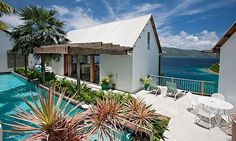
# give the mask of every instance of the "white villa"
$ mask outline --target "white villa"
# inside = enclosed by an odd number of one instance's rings
[[[10,53],[10,51],[13,47],[13,43],[10,39],[9,37],[5,32],[1,31],[0,32],[0,54],[1,58],[0,65],[0,73],[4,73],[13,71],[14,65],[14,60],[16,61],[15,63],[16,67],[23,67],[24,65],[24,56],[19,54],[15,54],[15,56],[14,55],[13,53]],[[38,61],[37,59],[33,57],[33,54],[30,54],[28,58],[27,57],[28,62],[28,66],[29,68],[33,68]],[[15,59],[13,58],[15,57]]]
[[[0,73],[5,72],[9,72],[13,71],[13,67],[8,67],[7,56],[7,51],[11,49],[12,49],[12,45],[7,34],[1,31],[0,32],[0,54],[1,58],[0,65]]]
[[[219,53],[220,51],[220,64],[219,79],[219,83],[218,92],[223,94],[226,96],[226,100],[235,105],[236,107],[236,54],[235,56],[236,50],[236,21],[225,34],[218,42],[213,49],[214,51]]]
[[[87,65],[93,63],[94,63],[94,54],[81,56],[82,60],[80,61],[81,65],[81,79],[83,79],[83,74],[86,74],[87,71],[90,76],[90,81],[94,82],[94,79],[100,79],[111,74],[113,75],[113,79],[116,85],[116,89],[128,92],[135,92],[141,89],[140,78],[147,77],[148,74],[158,75],[160,71],[160,58],[161,48],[156,29],[154,21],[152,15],[147,15],[143,16],[130,19],[111,22],[86,28],[75,30],[69,31],[67,34],[68,39],[71,41],[71,44],[76,43],[95,43],[100,42],[103,44],[111,44],[116,46],[124,47],[128,47],[132,49],[121,55],[112,54],[104,53],[95,54],[95,62],[96,64],[96,59],[99,59],[99,65]],[[51,66],[54,73],[61,75],[70,76],[74,77],[76,73],[76,55],[72,55],[64,54],[59,62],[52,61]],[[95,76],[92,74],[95,73]]]

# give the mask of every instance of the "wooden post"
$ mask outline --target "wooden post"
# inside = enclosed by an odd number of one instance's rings
[[[25,77],[27,77],[27,62],[28,64],[27,59],[27,54],[24,54],[24,63],[25,73]]]
[[[16,52],[14,52],[14,71],[16,71]]]
[[[68,76],[71,76],[72,67],[71,69],[72,66],[71,55],[71,54],[69,54],[68,57]]]
[[[77,89],[79,95],[80,93],[80,55],[78,52],[77,57]]]
[[[41,65],[42,79],[42,83],[44,86],[45,82],[45,57],[43,53],[41,56]]]
[[[201,95],[204,96],[204,81],[202,81],[201,84]]]
[[[82,60],[84,64],[87,64],[87,57],[88,56],[84,55],[82,56],[83,60]]]
[[[95,74],[95,68],[94,59],[94,55],[90,55],[90,82],[94,82]]]

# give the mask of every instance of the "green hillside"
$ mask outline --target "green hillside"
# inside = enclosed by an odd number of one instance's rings
[[[174,48],[166,47],[162,47],[163,55],[163,56],[172,57],[203,57],[210,58],[208,57],[212,58],[217,56],[216,55],[212,53],[204,53],[199,50],[186,50]]]

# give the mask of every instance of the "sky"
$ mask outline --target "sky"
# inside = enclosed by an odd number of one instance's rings
[[[5,2],[18,9],[31,5],[41,6],[47,9],[54,9],[58,11],[57,18],[65,22],[65,31],[96,25],[107,22],[135,17],[149,14],[153,15],[162,47],[173,47],[183,49],[191,49],[204,50],[211,49],[216,43],[236,20],[236,0],[2,0]],[[10,28],[22,24],[19,15],[11,15],[9,16],[3,16],[2,20],[6,22]]]

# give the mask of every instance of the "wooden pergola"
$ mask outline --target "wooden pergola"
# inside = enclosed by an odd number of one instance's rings
[[[45,62],[44,58],[44,54],[62,54],[77,55],[77,87],[79,93],[80,91],[80,57],[83,55],[91,55],[90,68],[90,77],[94,78],[94,54],[101,54],[120,55],[125,55],[129,52],[127,51],[132,51],[132,47],[121,46],[117,44],[108,43],[96,42],[92,42],[90,43],[79,43],[59,44],[44,46],[37,48],[34,49],[34,53],[39,54],[41,54],[42,71],[43,83],[44,85],[45,81],[45,65],[44,67]]]

